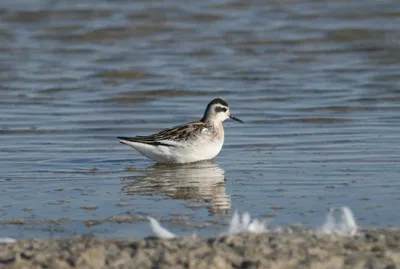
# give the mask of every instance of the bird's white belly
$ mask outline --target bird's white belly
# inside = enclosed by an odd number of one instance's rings
[[[223,140],[216,140],[212,142],[208,141],[204,143],[189,143],[184,145],[170,146],[159,146],[155,147],[137,143],[131,144],[132,148],[133,147],[145,156],[160,163],[188,163],[212,159],[221,151],[223,144]]]
[[[212,143],[208,142],[209,143],[196,143],[192,145],[188,145],[181,148],[177,147],[175,152],[172,155],[176,163],[182,163],[195,162],[203,160],[207,160],[212,159],[218,155],[221,150],[223,145],[223,141],[216,141]]]

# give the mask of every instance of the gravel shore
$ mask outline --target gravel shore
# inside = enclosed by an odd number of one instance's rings
[[[271,232],[259,234],[253,234],[247,233],[222,237],[206,238],[196,238],[184,237],[167,240],[155,238],[148,238],[136,241],[105,239],[90,237],[75,237],[52,240],[23,241],[15,243],[0,244],[0,268],[10,269],[63,268],[93,268],[97,269],[108,268],[137,268],[141,269],[162,268],[215,268],[220,269],[233,268],[352,268],[391,269],[400,268],[400,229],[369,229],[361,231],[360,235],[352,237],[343,237],[331,235],[319,236],[309,229],[299,228],[294,228],[289,232]]]

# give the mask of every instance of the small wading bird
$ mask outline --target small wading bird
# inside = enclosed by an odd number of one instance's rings
[[[120,143],[129,145],[148,158],[160,163],[188,163],[212,159],[220,152],[224,142],[224,134],[223,121],[230,118],[238,122],[243,123],[241,120],[231,115],[229,105],[223,100],[218,98],[213,100],[209,103],[201,120],[163,130],[161,132],[148,136],[124,137],[118,137]]]

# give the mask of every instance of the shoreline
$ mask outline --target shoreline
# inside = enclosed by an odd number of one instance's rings
[[[22,241],[14,243],[0,244],[0,268],[10,269],[41,268],[94,268],[98,269],[131,268],[149,269],[154,268],[270,268],[382,268],[390,269],[400,268],[400,228],[361,229],[359,234],[355,236],[317,235],[312,229],[295,227],[291,227],[282,232],[273,231],[262,233],[246,233],[209,238],[179,237],[171,239],[161,239],[153,237],[132,241],[83,236],[46,240]]]

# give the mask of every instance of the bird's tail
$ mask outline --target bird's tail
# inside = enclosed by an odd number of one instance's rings
[[[128,146],[129,142],[135,142],[133,137],[117,137],[117,139],[119,139],[121,144],[127,144]]]

